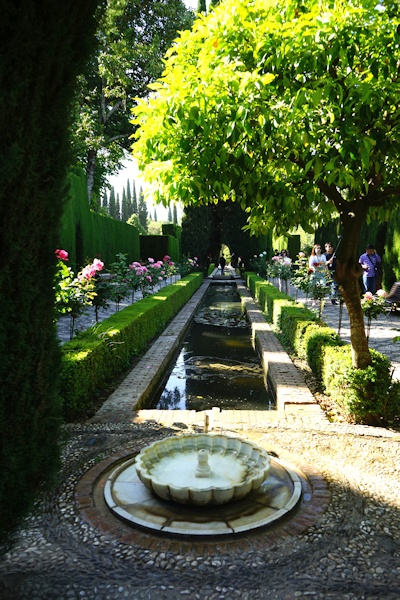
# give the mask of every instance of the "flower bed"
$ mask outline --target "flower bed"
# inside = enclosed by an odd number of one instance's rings
[[[168,322],[174,317],[200,286],[202,282],[202,273],[193,273],[181,280],[164,288],[155,295],[143,299],[114,314],[109,318],[80,334],[62,347],[62,367],[60,392],[63,400],[64,414],[67,420],[73,420],[88,410],[92,405],[97,392],[126,370],[134,358],[144,351],[151,340],[163,331]]]

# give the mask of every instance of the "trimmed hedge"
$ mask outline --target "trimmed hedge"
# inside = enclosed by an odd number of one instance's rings
[[[66,344],[62,348],[61,395],[63,399],[63,411],[66,419],[73,420],[90,408],[97,391],[101,389],[128,368],[133,358],[143,352],[150,341],[164,330],[167,324],[178,312],[202,284],[202,273],[193,273],[181,280],[164,288],[152,296],[143,299],[124,309],[84,332]]]
[[[388,358],[375,350],[371,349],[372,365],[363,370],[352,368],[351,348],[347,343],[341,347],[330,346],[325,348],[325,358],[322,376],[326,391],[330,396],[334,397],[335,401],[348,421],[353,421],[374,425],[379,425],[399,414],[400,400],[400,382],[393,382],[390,377],[391,364]]]
[[[64,208],[60,234],[56,247],[66,249],[69,254],[69,265],[76,272],[86,264],[87,259],[100,258],[107,267],[115,260],[115,256],[119,252],[127,255],[128,261],[139,260],[140,256],[140,237],[136,228],[123,222],[90,210],[87,195],[87,184],[85,174],[79,169],[74,169],[69,174],[68,178],[69,186],[69,199]]]
[[[388,358],[371,348],[372,365],[364,370],[352,368],[351,346],[343,342],[334,330],[318,319],[314,313],[279,291],[272,284],[253,273],[245,273],[246,282],[253,295],[259,303],[268,321],[281,330],[280,338],[283,344],[300,357],[306,359],[312,371],[328,395],[335,401],[345,419],[351,422],[370,424],[382,424],[400,414],[400,382],[393,382],[391,378],[391,366]]]

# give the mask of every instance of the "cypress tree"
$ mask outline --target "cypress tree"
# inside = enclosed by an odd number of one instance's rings
[[[119,195],[117,192],[116,201],[115,218],[119,220],[121,220],[121,206],[119,196]]]
[[[121,220],[125,222],[127,221],[129,217],[128,208],[127,195],[124,187],[122,195],[121,214]]]
[[[198,0],[197,8],[197,12],[206,14],[207,13],[206,0]]]
[[[171,207],[169,204],[168,211],[168,216],[167,218],[168,222],[172,223],[172,214]]]
[[[139,194],[138,211],[139,221],[142,226],[147,230],[147,217],[148,213],[146,203],[144,199],[144,195],[141,187]]]
[[[102,205],[103,209],[107,210],[108,212],[108,201],[107,192],[105,189],[103,196]]]
[[[177,207],[175,203],[174,202],[173,211],[173,223],[177,225],[178,223],[177,211]]]
[[[116,204],[115,191],[113,187],[112,187],[110,192],[109,203],[109,213],[111,217],[116,218],[117,211]]]
[[[130,181],[128,178],[127,183],[126,193],[127,213],[127,218],[123,220],[127,221],[132,214],[133,213],[132,206],[132,197],[130,185]]]
[[[58,374],[61,368],[61,359],[54,321],[54,281],[61,215],[67,197],[66,178],[71,159],[69,153],[72,124],[72,104],[77,76],[84,71],[94,44],[95,14],[101,0],[88,0],[82,3],[75,0],[21,0],[17,3],[3,3],[0,24],[0,103],[4,108],[0,114],[0,132],[2,159],[0,165],[0,218],[3,226],[0,250],[0,383],[0,536],[4,537],[30,507],[39,489],[48,484],[59,465],[59,437],[61,422],[61,404],[58,392]]]
[[[156,207],[154,210],[154,215],[153,219],[156,223],[157,221],[157,216]]]
[[[132,214],[138,214],[138,208],[136,192],[135,181],[133,180],[132,199]]]

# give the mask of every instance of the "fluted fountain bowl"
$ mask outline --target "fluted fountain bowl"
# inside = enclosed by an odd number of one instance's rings
[[[215,434],[194,434],[176,437],[169,437],[143,448],[137,457],[135,465],[138,476],[145,486],[161,498],[183,504],[205,505],[210,504],[222,504],[243,498],[253,490],[258,489],[267,476],[270,469],[270,457],[264,449],[250,442],[238,438]]]

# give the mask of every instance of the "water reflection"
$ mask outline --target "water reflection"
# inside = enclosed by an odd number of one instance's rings
[[[197,313],[163,391],[152,405],[159,409],[184,409],[200,411],[217,406],[224,410],[233,409],[268,410],[275,407],[264,385],[263,370],[258,357],[251,344],[249,325],[241,306],[240,299],[235,286],[210,286],[209,291]]]

